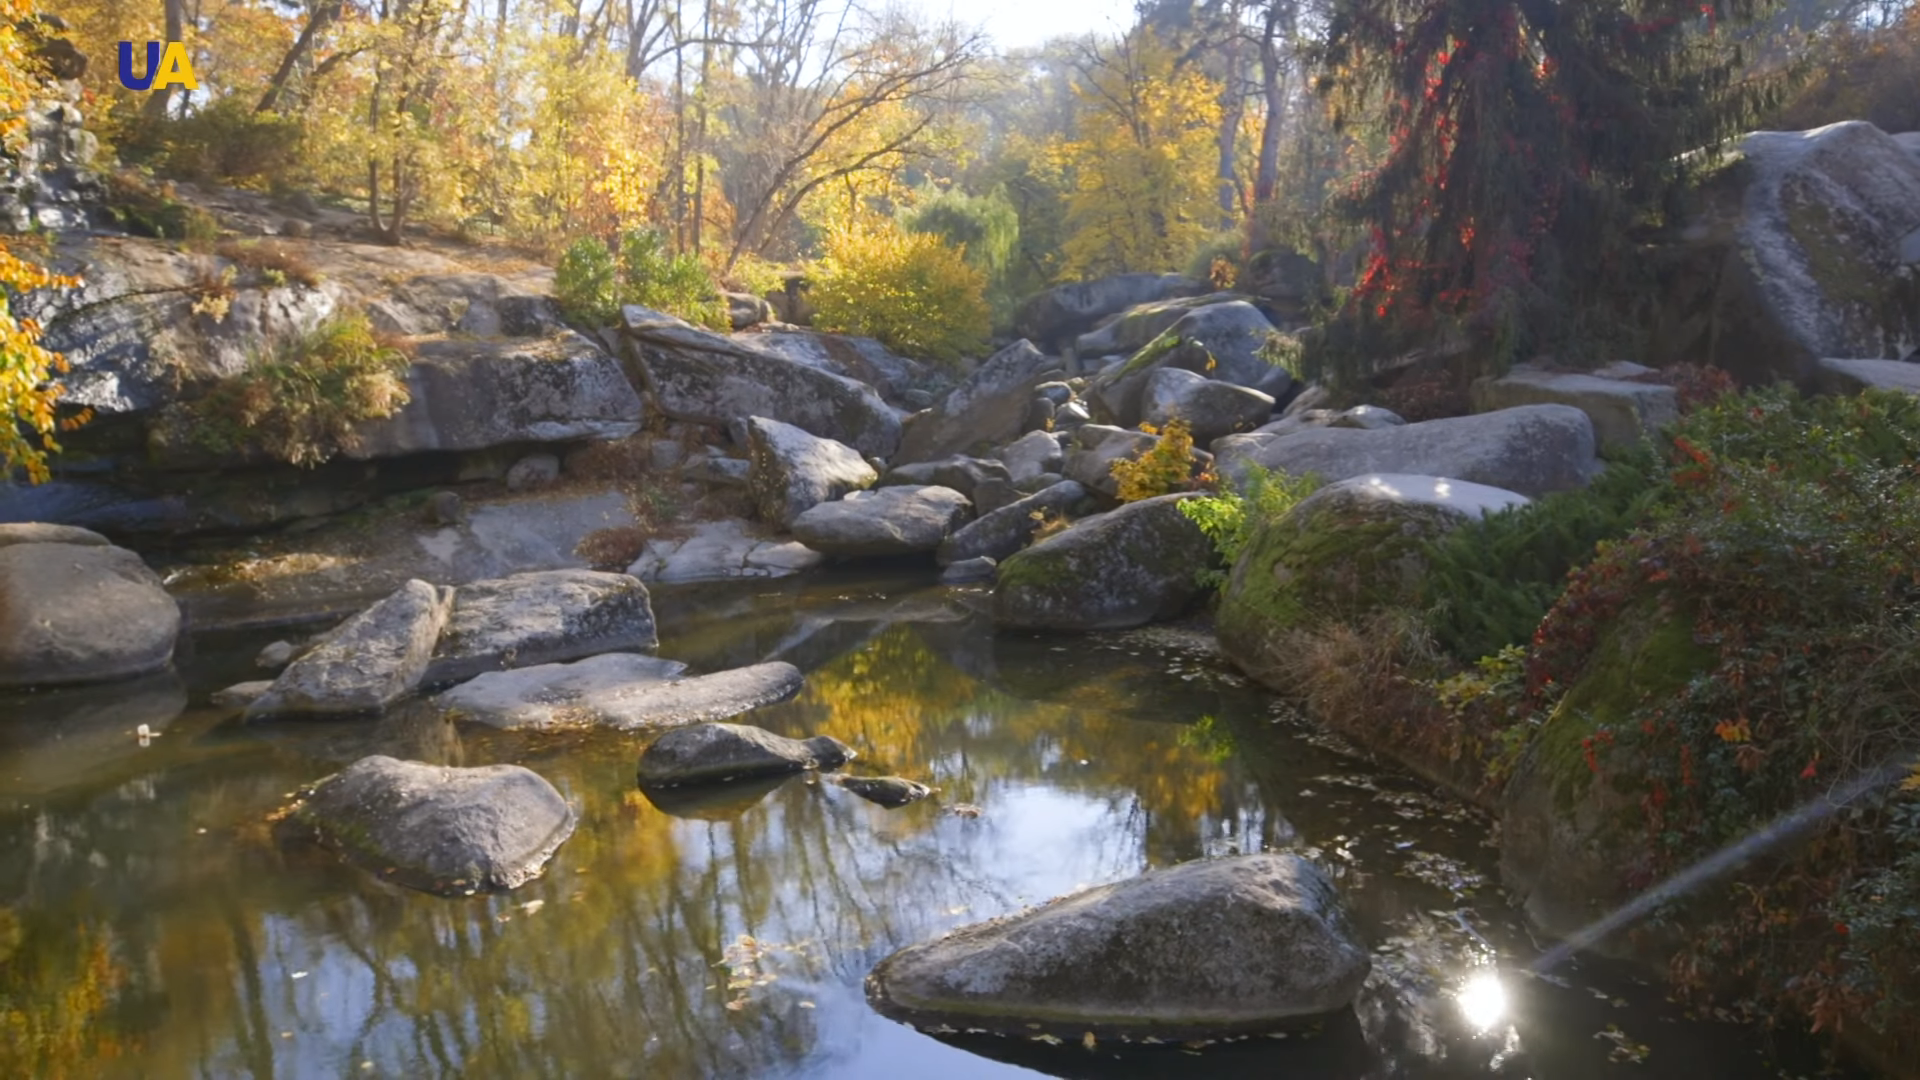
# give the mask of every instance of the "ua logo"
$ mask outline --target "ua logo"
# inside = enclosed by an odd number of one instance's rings
[[[163,56],[160,42],[151,41],[145,43],[146,75],[136,78],[133,68],[133,42],[121,41],[118,45],[118,73],[121,84],[130,90],[145,91],[156,86],[163,88],[178,84],[191,91],[198,88],[187,49],[182,42],[167,42]]]

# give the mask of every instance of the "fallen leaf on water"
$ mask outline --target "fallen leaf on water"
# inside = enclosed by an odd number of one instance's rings
[[[1082,1044],[1087,1051],[1091,1051],[1095,1050],[1097,1043],[1096,1037],[1093,1032],[1089,1031],[1084,1034]]]
[[[1032,1041],[1041,1042],[1050,1045],[1060,1045],[1063,1041],[1057,1037],[1050,1034],[1043,1033],[1032,1037]]]

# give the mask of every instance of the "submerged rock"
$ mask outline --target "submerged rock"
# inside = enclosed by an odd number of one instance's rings
[[[868,801],[890,809],[907,805],[925,798],[932,794],[932,789],[923,783],[898,777],[858,777],[843,775],[837,775],[826,778],[838,786]]]
[[[648,787],[666,787],[768,776],[819,768],[833,768],[854,758],[854,752],[838,740],[824,735],[802,740],[790,739],[756,727],[724,723],[704,723],[672,730],[653,742],[641,756],[638,772],[639,784]]]
[[[1128,628],[1181,614],[1201,592],[1198,574],[1214,562],[1213,545],[1194,523],[1181,514],[1179,503],[1193,495],[1177,494],[1142,500],[1084,520],[1004,560],[999,569],[993,617],[1000,626],[1024,629],[1074,631]]]
[[[1026,912],[962,928],[939,940],[902,949],[880,962],[867,979],[868,998],[881,1014],[911,1024],[944,1024],[1026,1037],[1038,1031],[1077,1041],[1088,1031],[1099,1037],[1195,1038],[1279,1030],[1346,1008],[1358,993],[1372,965],[1345,916],[1333,883],[1315,865],[1293,854],[1255,854],[1187,863],[1081,892]]]
[[[1531,497],[1584,487],[1599,470],[1592,422],[1583,411],[1568,405],[1548,404],[1521,406],[1482,414],[1369,430],[1322,428],[1282,436],[1256,434],[1229,436],[1215,444],[1218,474],[1234,482],[1242,481],[1249,465],[1280,470],[1294,476],[1312,474],[1329,483],[1374,473],[1444,476],[1505,489]]]
[[[209,703],[218,708],[246,709],[268,693],[274,684],[271,680],[255,680],[234,684],[212,693],[209,698]]]
[[[349,716],[381,711],[420,685],[449,614],[448,593],[416,578],[328,634],[320,643],[285,667],[268,692],[246,708],[249,720],[275,716]]]
[[[66,685],[128,678],[165,669],[171,661],[181,621],[179,609],[154,572],[133,551],[93,542],[86,530],[54,530],[38,526],[13,527],[15,538],[83,535],[82,542],[0,542],[0,687]]]
[[[792,534],[807,546],[831,556],[851,557],[904,555],[933,551],[971,515],[971,507],[964,494],[939,486],[910,487],[899,486],[854,493],[839,501],[817,505],[793,521]]]
[[[879,476],[857,450],[833,440],[817,437],[795,426],[753,416],[746,421],[749,457],[748,488],[760,519],[777,528],[788,528],[796,517],[812,507],[872,486]]]
[[[370,871],[416,889],[446,895],[512,889],[536,877],[575,827],[576,814],[556,789],[541,776],[515,764],[455,769],[372,755],[319,782],[292,808],[283,825],[295,836],[304,835]]]
[[[685,664],[632,654],[608,654],[569,664],[557,664],[481,675],[436,697],[435,704],[465,719],[503,728],[574,726],[601,726],[628,731],[724,720],[792,697],[804,683],[800,671],[788,663],[772,662],[700,676],[684,677]]]
[[[649,595],[643,583],[630,575],[581,570],[555,570],[521,574],[462,586],[455,591],[451,610],[423,681],[429,684],[462,681],[487,671],[570,660],[609,651],[653,649],[658,643]]]

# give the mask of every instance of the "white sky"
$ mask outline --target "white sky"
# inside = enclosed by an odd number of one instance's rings
[[[905,0],[911,6],[935,18],[985,28],[997,51],[1036,46],[1053,37],[1093,31],[1112,34],[1123,30],[1133,22],[1133,0],[942,0]]]

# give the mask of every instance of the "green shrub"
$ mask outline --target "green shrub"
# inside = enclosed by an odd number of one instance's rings
[[[283,461],[309,467],[320,464],[351,444],[358,424],[391,416],[410,400],[405,378],[409,360],[401,349],[381,343],[364,313],[339,314],[258,358],[241,374],[221,381],[186,407],[194,441],[215,453],[245,453],[258,450]]]
[[[604,326],[614,322],[618,315],[617,264],[604,243],[590,237],[582,237],[572,242],[564,252],[555,269],[555,297],[567,317],[581,323]]]
[[[1183,420],[1176,418],[1167,422],[1163,430],[1143,423],[1140,430],[1160,436],[1139,458],[1114,460],[1109,471],[1116,481],[1118,498],[1123,504],[1193,489],[1193,441],[1190,430]]]
[[[724,331],[730,328],[727,307],[713,280],[697,257],[689,253],[670,256],[659,233],[653,230],[635,230],[624,235],[617,260],[604,243],[592,238],[577,238],[565,251],[555,269],[555,297],[568,317],[585,324],[604,325],[616,322],[622,304],[633,304],[671,314],[707,328]]]
[[[240,94],[223,96],[182,118],[165,121],[154,135],[162,148],[157,168],[170,175],[198,182],[214,182],[250,187],[264,187],[284,179],[297,162],[303,136],[301,120],[271,112],[256,112]]]
[[[707,269],[693,253],[670,254],[660,233],[655,229],[629,231],[621,242],[620,289],[621,303],[637,305],[669,313],[701,326],[720,331],[730,330],[728,309]]]
[[[1236,490],[1183,501],[1179,506],[1183,515],[1196,523],[1212,542],[1221,562],[1230,570],[1259,526],[1282,516],[1322,485],[1316,476],[1293,477],[1282,471],[1252,465]],[[1214,587],[1224,584],[1227,571],[1207,567],[1199,572],[1203,585]]]
[[[1615,694],[1609,708],[1583,707],[1585,766],[1645,817],[1622,824],[1614,839],[1640,848],[1623,865],[1624,886],[1634,889],[1680,869],[1864,770],[1910,762],[1920,739],[1920,522],[1920,403],[1894,393],[1805,400],[1784,389],[1732,397],[1681,422],[1665,495],[1642,529],[1603,547],[1593,563],[1579,571],[1539,627],[1528,660],[1528,680],[1545,708],[1567,687],[1562,708],[1603,700],[1613,674],[1606,664],[1608,629],[1639,612],[1665,612],[1694,651],[1669,687],[1644,697]],[[1731,884],[1702,889],[1677,913],[1673,978],[1683,990],[1745,989],[1757,1004],[1795,1009],[1827,1029],[1863,1016],[1909,1041],[1920,1036],[1920,954],[1913,945],[1920,928],[1920,814],[1912,788],[1874,792]]]
[[[874,337],[893,350],[904,355],[951,365],[986,348],[991,324],[985,278],[961,253],[930,234],[907,233],[889,226],[869,231],[841,230],[832,235],[809,297],[815,306],[814,324],[823,329]]]
[[[137,235],[179,241],[196,250],[210,250],[218,239],[220,231],[218,223],[211,213],[198,206],[178,201],[172,183],[157,181],[143,171],[123,170],[109,175],[107,212],[124,228]]]
[[[1429,626],[1438,645],[1459,661],[1470,662],[1526,642],[1564,588],[1569,571],[1591,560],[1599,542],[1624,536],[1647,517],[1662,496],[1662,471],[1651,452],[1613,463],[1586,489],[1552,494],[1522,506],[1492,514],[1442,536],[1428,545],[1424,598]]]

